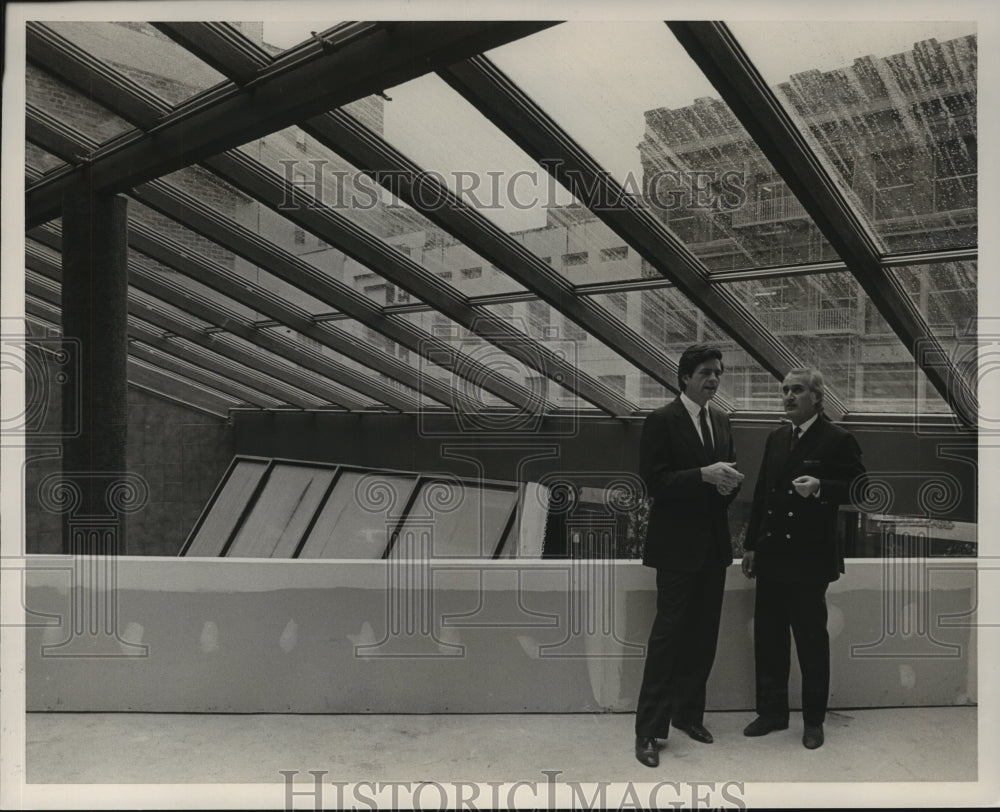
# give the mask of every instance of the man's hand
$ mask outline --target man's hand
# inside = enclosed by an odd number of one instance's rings
[[[755,551],[744,551],[742,562],[742,570],[744,575],[749,578],[755,578],[754,558],[755,556]]]
[[[809,497],[820,489],[820,480],[814,477],[804,475],[799,477],[792,481],[792,485],[800,497]]]
[[[724,496],[728,496],[736,490],[736,486],[734,485],[717,484],[716,488],[719,493]]]
[[[701,472],[702,480],[717,487],[722,486],[734,489],[745,478],[743,474],[737,470],[732,463],[720,461],[708,466],[701,468]]]

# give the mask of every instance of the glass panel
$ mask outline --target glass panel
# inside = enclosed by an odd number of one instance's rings
[[[27,63],[25,67],[26,99],[28,103],[51,115],[71,129],[99,144],[123,133],[134,129],[131,125],[62,81]]]
[[[330,315],[338,312],[332,305],[311,295],[299,287],[235,254],[223,246],[187,228],[180,223],[133,199],[129,201],[129,217],[155,231],[156,235],[174,242],[180,250],[197,254],[245,281],[249,290],[279,299],[285,304],[301,309],[310,316]],[[252,214],[249,218],[247,209],[255,207],[231,187],[224,187],[229,194],[220,194],[219,181],[202,171],[183,170],[169,176],[171,183],[182,188],[203,203],[210,202],[216,213],[229,218],[257,223],[259,219]],[[264,314],[253,310],[253,321],[269,318]]]
[[[352,319],[338,318],[326,323],[329,327],[340,330],[349,337],[360,340],[371,347],[377,348],[419,373],[428,375],[436,379],[451,382],[453,374],[418,354],[370,327]],[[385,385],[403,387],[385,375],[374,373]],[[424,397],[422,403],[432,406],[437,404],[437,401]]]
[[[322,201],[326,206],[433,273],[465,295],[507,293],[525,289],[474,251],[440,229],[424,216],[394,196],[348,162],[294,125],[245,146],[240,149],[280,176],[289,188],[298,188]],[[341,270],[330,258],[343,256],[320,238],[292,226],[292,243],[287,249],[316,265],[332,269],[341,279],[382,304],[401,304],[419,300],[353,260],[340,258]],[[377,134],[382,135],[384,101],[377,96],[361,107],[356,105],[344,109]]]
[[[490,51],[487,55],[629,192],[640,199],[713,271],[836,258],[835,254],[762,153],[665,25],[646,23],[565,23]],[[610,278],[599,270],[594,280]],[[615,246],[599,240],[604,250]]]
[[[175,355],[169,355],[163,352],[159,348],[147,345],[140,341],[130,341],[130,354],[137,347],[141,347],[145,356],[150,356],[146,360],[147,365],[154,364],[159,359],[168,359],[172,368],[178,364],[183,369],[192,369],[209,376],[209,382],[216,381],[214,385],[219,392],[233,394],[221,394],[220,396],[229,398],[237,396],[247,403],[259,404],[264,407],[277,407],[283,403],[256,390],[252,390],[230,378],[225,378],[223,373],[217,369],[209,370],[187,359],[182,359]],[[188,381],[192,386],[210,386],[211,383]],[[130,363],[134,360],[138,360],[130,357]]]
[[[192,537],[184,554],[188,556],[219,556],[235,530],[248,503],[262,479],[268,467],[268,463],[261,461],[239,460],[226,477],[221,487],[210,504],[208,512]]]
[[[974,246],[977,241],[977,36],[974,22],[825,22],[821,23],[737,22],[730,26],[782,102],[889,253]]]
[[[300,333],[290,327],[281,326],[261,328],[261,332],[284,339],[293,341],[300,345],[303,350],[316,353],[348,368],[357,373],[359,378],[369,379],[380,378],[382,383],[407,397],[415,399],[422,405],[436,405],[436,401],[423,396],[415,390],[399,382],[377,373],[370,367],[364,365],[326,346],[319,341]],[[349,386],[345,380],[344,385]]]
[[[387,527],[391,527],[409,498],[416,483],[416,478],[346,471],[338,479],[334,489],[324,506],[300,553],[300,558],[339,558],[380,559],[386,551],[388,534]]]
[[[948,412],[947,406],[914,363],[913,357],[890,329],[854,278],[848,272],[818,275],[727,283],[731,290],[766,327],[783,341],[804,363],[816,366],[823,372],[828,390],[841,399],[851,412]],[[739,381],[748,409],[776,410],[780,408],[779,382],[752,363],[728,366],[726,376]]]
[[[651,346],[676,362],[685,348],[696,343],[708,343],[719,347],[724,353],[725,371],[720,381],[718,396],[742,409],[738,389],[732,385],[731,365],[747,357],[745,352],[696,307],[677,288],[666,287],[648,290],[596,295],[592,298],[623,320]],[[642,408],[655,408],[675,397],[666,387],[645,373],[631,366],[625,382],[627,396]]]
[[[385,139],[444,184],[461,199],[575,284],[636,278],[643,274],[641,259],[614,232],[594,216],[542,168],[437,76],[427,75],[391,89],[392,103],[385,108]],[[452,273],[449,280],[469,295],[522,290],[521,286],[483,261],[472,261],[447,238],[434,261],[425,255],[425,264],[440,274]]]
[[[638,393],[625,383],[638,377],[640,371],[615,351],[541,300],[491,305],[483,308],[502,318],[519,331],[555,353],[563,356],[572,367],[608,385],[620,395],[634,401]],[[534,378],[538,378],[548,398],[562,407],[588,408],[592,405],[574,395],[570,388],[551,380],[546,381],[534,370],[525,368],[525,384],[535,386]],[[623,293],[594,298],[599,304],[612,303],[611,307],[605,306],[612,314],[630,325]]]
[[[323,376],[318,373],[237,336],[219,333],[216,337],[224,344],[229,344],[241,348],[244,353],[249,352],[262,359],[266,359],[270,364],[289,371],[289,380],[300,380],[303,387],[313,392],[313,396],[325,401],[327,391],[333,404],[342,403],[341,397],[357,402],[358,407],[369,407],[377,405],[377,401],[353,390],[344,382]],[[343,404],[350,409],[351,404]]]
[[[335,473],[333,469],[283,464],[274,464],[262,491],[256,500],[250,513],[227,552],[227,557],[289,558],[293,556],[301,538],[326,493]]]
[[[56,156],[26,141],[25,146],[25,163],[27,167],[43,173],[60,166],[64,165],[64,161]]]
[[[199,92],[226,80],[222,75],[146,22],[71,22],[49,21],[45,24],[95,58],[110,65],[147,90],[159,96],[169,104],[176,105]]]
[[[527,382],[534,373],[530,368],[498,347],[471,333],[447,317],[435,311],[404,314],[400,317],[447,344],[467,358],[487,367],[496,373],[518,384],[531,386]],[[480,387],[476,381],[481,378],[481,374],[470,370],[469,375],[460,376],[461,368],[453,372],[440,367],[427,369],[429,374],[456,389],[477,404],[488,407],[509,407],[511,404]],[[541,395],[541,390],[535,390],[536,395]]]
[[[233,22],[229,24],[239,27],[245,35],[259,44],[263,41],[271,52],[277,49],[285,50],[293,48],[310,40],[312,32],[321,33],[340,23],[328,20],[308,21],[302,20],[286,21],[266,20],[262,22]]]
[[[438,481],[424,481],[409,513],[389,554],[390,558],[491,558],[497,549],[517,499],[517,491],[477,486],[473,483]]]
[[[901,282],[933,331],[943,336],[964,335],[975,335],[976,324],[972,321],[977,317],[977,261],[967,261],[911,266],[892,269],[891,273]]]

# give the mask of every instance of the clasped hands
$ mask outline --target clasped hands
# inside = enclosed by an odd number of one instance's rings
[[[720,461],[701,469],[702,481],[715,485],[719,493],[723,495],[729,495],[735,490],[746,476],[738,471],[733,463]]]
[[[798,495],[805,498],[811,496],[819,490],[821,482],[815,477],[804,475],[792,480],[792,485]]]

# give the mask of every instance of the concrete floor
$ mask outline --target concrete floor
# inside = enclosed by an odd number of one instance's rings
[[[705,722],[717,740],[711,745],[700,744],[673,730],[657,771],[642,766],[633,758],[632,714],[518,715],[213,715],[121,713],[29,713],[26,724],[27,784],[284,783],[280,770],[296,770],[309,782],[308,770],[328,770],[326,780],[431,782],[545,781],[544,770],[560,771],[559,782],[737,781],[742,782],[964,782],[977,780],[977,709],[973,707],[845,710],[828,715],[825,747],[809,752],[801,745],[801,720],[794,719],[788,730],[751,740],[740,734],[752,713],[708,713]]]

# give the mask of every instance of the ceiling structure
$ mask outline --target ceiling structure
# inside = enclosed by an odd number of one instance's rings
[[[676,348],[702,339],[723,345],[736,378],[717,398],[730,411],[760,411],[788,368],[811,363],[828,373],[827,409],[835,416],[925,410],[976,422],[975,367],[962,354],[976,302],[975,36],[933,40],[882,58],[856,53],[841,66],[802,71],[779,82],[756,66],[753,39],[720,22],[669,22],[642,36],[661,39],[709,91],[672,107],[618,110],[616,74],[597,75],[598,105],[579,97],[542,58],[566,22],[343,22],[283,51],[263,45],[252,24],[189,22],[138,24],[32,22],[27,25],[26,186],[26,314],[39,329],[58,331],[62,198],[80,184],[129,197],[129,382],[221,415],[231,408],[589,411],[617,417],[641,412],[677,390]],[[619,147],[638,168],[630,178],[598,139],[603,117],[644,120],[645,135]],[[512,182],[518,172],[555,190],[539,221],[517,221]],[[714,201],[658,207],[649,179],[672,178],[672,193],[712,192]],[[492,206],[472,193],[491,170],[508,185],[506,206]],[[844,144],[901,138],[910,139],[863,157]],[[681,82],[631,53],[646,82]]]

